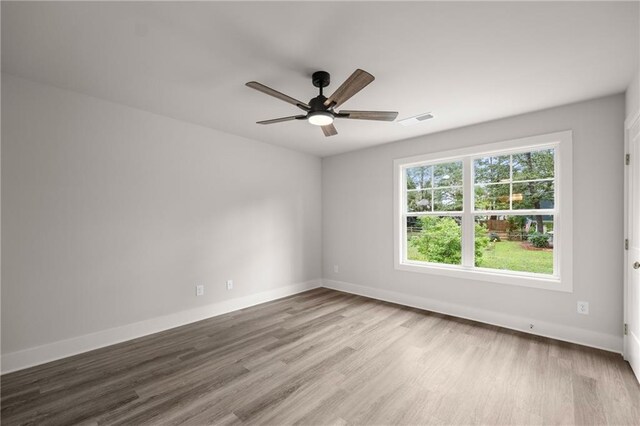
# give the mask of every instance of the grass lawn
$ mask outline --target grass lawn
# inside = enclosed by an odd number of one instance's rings
[[[527,250],[522,247],[520,241],[508,241],[504,240],[500,242],[492,243],[484,252],[482,261],[479,266],[485,268],[499,269],[549,274],[553,274],[553,251],[546,251]],[[408,259],[428,261],[413,245],[408,244]]]
[[[485,250],[480,267],[488,268],[549,274],[553,274],[553,252],[550,250],[540,250],[542,251],[524,249],[519,241],[504,241],[491,243],[489,247]]]

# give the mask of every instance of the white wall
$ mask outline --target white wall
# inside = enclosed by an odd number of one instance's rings
[[[231,135],[75,93],[2,74],[2,350],[3,356],[30,348],[230,300],[277,290],[278,288],[321,278],[321,162],[318,158]],[[195,283],[206,285],[205,296],[195,298]],[[225,289],[225,280],[233,279],[236,287],[230,292]]]
[[[640,52],[637,52],[637,68],[632,80],[627,89],[626,94],[626,117],[629,118],[633,117],[640,112]],[[638,16],[637,34],[636,38],[640,37],[640,10],[638,10]]]
[[[126,337],[126,333],[108,332],[165,318],[154,325],[171,326],[172,322],[216,312],[211,305],[242,306],[245,300],[260,301],[323,276],[328,285],[523,329],[535,321],[537,332],[615,350],[621,350],[622,296],[622,171],[624,99],[621,94],[322,159],[310,156],[2,74],[2,360],[19,367],[70,354],[69,347],[84,350]],[[396,158],[569,129],[574,131],[574,190],[575,280],[572,294],[397,271],[393,269],[392,166]],[[576,313],[576,300],[590,301],[591,315],[582,317]],[[194,297],[195,283],[206,284],[205,297]],[[152,326],[130,329],[129,337],[154,330]],[[236,282],[233,292],[223,289],[226,278]],[[198,314],[179,316],[184,311]]]
[[[640,112],[640,70],[634,74],[634,78],[630,84],[626,92],[626,118],[632,117],[636,114]]]
[[[622,349],[622,316],[623,166],[623,127],[625,103],[623,94],[603,98],[467,127],[323,159],[323,275],[327,285],[520,329],[527,330],[530,322],[534,323],[534,332],[618,351]],[[394,270],[393,245],[393,159],[559,131],[573,129],[574,190],[573,194],[574,258],[574,293],[566,293]],[[579,299],[590,302],[590,316],[576,314],[576,303]],[[339,273],[334,273],[334,265],[339,265]]]

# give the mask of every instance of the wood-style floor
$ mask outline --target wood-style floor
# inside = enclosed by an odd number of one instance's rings
[[[196,424],[335,424],[444,424],[606,424],[623,425],[640,424],[640,388],[628,364],[615,354],[324,289],[319,289],[146,337],[3,376],[1,386],[2,424]]]

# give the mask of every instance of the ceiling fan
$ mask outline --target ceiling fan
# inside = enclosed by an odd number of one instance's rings
[[[374,111],[334,110],[369,84],[375,79],[373,75],[358,68],[328,99],[323,94],[323,88],[330,84],[330,73],[323,71],[313,72],[312,79],[313,85],[319,88],[319,95],[305,103],[255,81],[247,82],[246,86],[254,89],[294,105],[306,112],[306,114],[284,117],[256,122],[263,125],[295,120],[305,120],[314,125],[321,127],[325,136],[332,136],[338,133],[333,123],[334,119],[339,118],[367,120],[394,121],[399,112],[385,111]]]

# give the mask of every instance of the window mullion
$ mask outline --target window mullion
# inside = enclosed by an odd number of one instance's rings
[[[509,209],[513,211],[513,155],[509,155],[509,169],[510,167],[509,174]]]
[[[473,178],[471,157],[468,156],[463,159],[463,199],[462,232],[462,266],[467,267],[473,267],[475,259],[474,244],[474,226],[473,205]]]
[[[431,211],[433,212],[435,209],[434,188],[435,187],[434,180],[434,167],[433,164],[430,168],[431,172],[431,191],[430,189],[431,195]]]
[[[514,215],[518,216],[527,215],[557,215],[557,209],[525,209],[503,210],[480,210],[473,212],[477,215],[495,216],[506,215]]]

